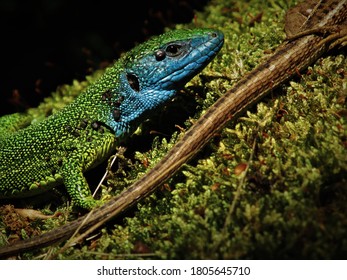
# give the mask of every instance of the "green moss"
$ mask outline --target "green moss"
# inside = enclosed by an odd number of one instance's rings
[[[344,55],[338,54],[320,59],[316,64],[271,93],[268,98],[251,108],[238,119],[231,122],[189,163],[154,194],[147,198],[121,217],[105,226],[97,238],[58,255],[61,259],[103,259],[126,258],[187,259],[328,259],[347,258],[347,219],[346,212],[347,190],[346,109],[347,81],[344,75],[347,68],[347,60]],[[222,51],[203,73],[187,84],[185,94],[195,96],[195,120],[248,71],[263,61],[284,38],[283,25],[284,12],[290,7],[283,0],[265,1],[251,0],[246,2],[226,0],[212,1],[203,13],[197,13],[193,23],[176,27],[181,28],[198,26],[218,28],[225,33],[225,45]],[[128,159],[121,160],[121,169],[110,177],[105,193],[113,195],[140,177],[158,162],[184,132],[174,133],[170,140],[160,137],[155,138],[151,149],[134,148],[132,163]],[[60,94],[63,89],[70,93],[82,85],[76,84],[71,87],[62,87],[46,104],[45,115],[59,106],[70,94]],[[194,120],[186,120],[184,128],[190,127]],[[114,191],[110,186],[119,188]],[[177,97],[178,103],[183,97]]]
[[[343,69],[347,69],[347,59],[342,55],[326,57],[287,84],[272,92],[270,97],[252,108],[236,121],[230,123],[212,143],[167,184],[172,191],[162,189],[139,205],[134,217],[126,218],[126,229],[129,233],[129,241],[144,243],[157,258],[189,258],[255,259],[311,258],[316,259],[345,258],[347,251],[344,236],[347,232],[346,205],[346,120],[345,116],[346,82]],[[225,45],[221,53],[203,74],[208,82],[203,84],[206,98],[198,100],[200,109],[198,116],[248,71],[261,62],[284,38],[282,18],[284,14],[282,1],[268,4],[254,1],[244,4],[227,1],[213,1],[204,14],[197,15],[196,22],[201,25],[220,28],[226,35]],[[250,26],[251,17],[258,15],[260,11],[264,12],[261,21]],[[187,86],[196,87],[201,86],[202,79],[196,78]],[[153,153],[143,155],[153,161],[150,154],[159,153],[156,145]],[[166,143],[162,147],[166,152]],[[246,166],[246,171],[240,172]]]

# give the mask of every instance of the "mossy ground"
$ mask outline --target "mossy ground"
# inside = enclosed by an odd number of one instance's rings
[[[346,111],[347,81],[346,76],[347,60],[341,51],[328,54],[299,75],[272,92],[261,102],[251,107],[238,118],[232,121],[195,157],[154,194],[144,200],[119,218],[105,225],[93,239],[59,253],[55,258],[64,259],[299,259],[338,259],[347,257],[347,136]],[[246,72],[252,69],[267,57],[286,36],[283,30],[285,10],[294,5],[293,1],[251,1],[213,0],[203,13],[197,13],[193,23],[176,28],[209,27],[221,29],[225,35],[225,44],[220,54],[201,74],[188,83],[184,91],[167,107],[172,112],[143,125],[141,135],[132,137],[126,156],[128,160],[120,159],[109,178],[103,191],[104,196],[114,195],[140,177],[158,162],[180,137],[184,132],[173,125],[178,124],[186,129],[220,96],[233,86]],[[37,109],[33,109],[28,113],[38,120],[71,100],[88,82],[76,82],[71,86],[63,86]],[[143,147],[141,141],[149,140],[145,137],[153,127],[159,132],[150,145]],[[21,258],[41,258],[48,249],[23,254]],[[178,116],[177,109],[192,117],[183,121],[172,120],[172,115]],[[45,229],[53,227],[52,219],[44,225]],[[99,73],[95,73],[88,81],[93,81]],[[59,248],[53,247],[49,249],[56,253]]]

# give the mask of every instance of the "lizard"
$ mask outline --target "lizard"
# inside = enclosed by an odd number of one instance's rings
[[[93,199],[87,182],[83,173],[101,163],[113,153],[120,142],[133,133],[140,123],[174,96],[178,89],[198,73],[209,63],[222,47],[223,43],[223,35],[220,31],[206,29],[184,30],[183,29],[165,33],[139,45],[125,54],[110,67],[105,72],[96,82],[92,84],[71,103],[58,112],[41,121],[29,124],[25,115],[15,114],[5,116],[0,119],[0,124],[2,131],[0,138],[0,198],[13,198],[33,196],[58,185],[64,184],[74,204],[85,209],[91,209],[103,202]]]
[[[293,8],[290,12],[297,15],[296,18],[289,17],[286,22],[298,20],[300,24],[295,27],[286,25],[286,31],[290,30],[288,39],[279,45],[273,53],[258,66],[247,74],[209,108],[204,114],[184,135],[162,160],[144,176],[119,195],[99,208],[92,210],[89,214],[49,232],[32,239],[23,241],[0,249],[0,256],[12,255],[22,251],[46,246],[55,242],[67,239],[78,230],[83,236],[99,227],[151,193],[174,173],[212,138],[224,125],[251,105],[262,98],[273,89],[306,68],[326,52],[346,40],[346,30],[339,27],[345,23],[347,15],[347,1],[331,0],[324,1],[308,1]],[[333,34],[326,36],[330,32],[326,30],[331,30]]]

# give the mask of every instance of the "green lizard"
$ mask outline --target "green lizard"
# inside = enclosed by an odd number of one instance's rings
[[[33,196],[55,186],[64,184],[73,202],[83,208],[89,209],[100,203],[91,196],[91,192],[83,173],[99,164],[106,159],[113,153],[119,142],[132,133],[143,120],[174,96],[175,92],[207,65],[223,46],[223,35],[220,31],[205,29],[177,30],[155,37],[133,49],[124,55],[110,67],[105,72],[96,82],[92,84],[71,103],[60,111],[42,121],[31,124],[24,115],[16,114],[0,117],[1,132],[0,137],[0,198]]]

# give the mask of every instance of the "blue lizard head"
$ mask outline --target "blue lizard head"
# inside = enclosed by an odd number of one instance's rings
[[[110,127],[114,129],[117,137],[133,130],[129,128],[136,128],[138,124],[152,111],[172,98],[175,92],[182,87],[192,78],[197,74],[212,60],[222,47],[224,39],[223,34],[219,31],[208,29],[196,29],[192,30],[178,30],[169,32],[153,38],[130,51],[121,58],[122,68],[122,72],[120,75],[120,86],[116,92],[121,95],[118,102],[119,106],[113,110]]]

